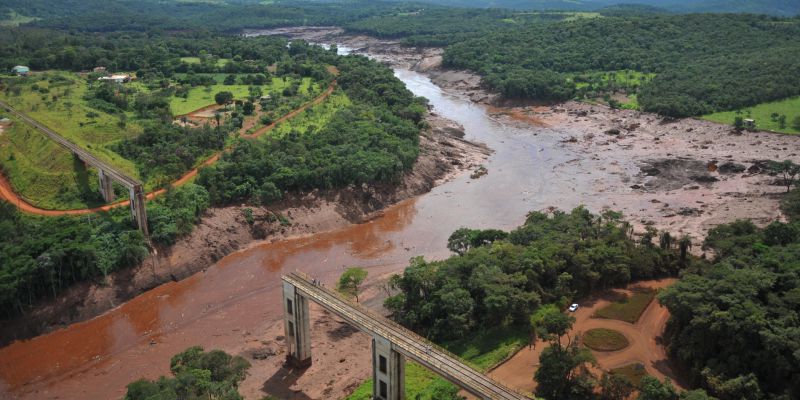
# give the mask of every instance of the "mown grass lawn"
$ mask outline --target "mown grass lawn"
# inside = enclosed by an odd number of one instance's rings
[[[443,347],[452,352],[480,371],[487,371],[512,355],[528,342],[529,334],[526,329],[515,327],[498,327],[483,332],[466,339],[444,343]],[[406,362],[406,399],[413,399],[436,400],[441,398],[441,394],[453,390],[455,386],[427,369],[413,362]],[[370,400],[372,395],[372,378],[359,386],[346,400]]]
[[[235,99],[243,99],[249,97],[249,89],[250,85],[225,85],[221,83],[226,74],[214,74],[215,79],[218,83],[207,87],[203,86],[199,86],[191,89],[186,99],[177,97],[170,97],[170,106],[174,115],[182,115],[187,114],[207,106],[215,104],[214,96],[218,93],[224,91],[232,92]],[[279,95],[281,91],[292,83],[291,79],[284,80],[280,78],[273,77],[270,85],[261,86],[262,92],[266,95],[272,93]],[[299,92],[303,94],[307,93],[312,84],[312,78],[303,78],[302,82],[299,88]],[[222,79],[217,81],[217,75]]]
[[[586,332],[582,338],[583,344],[590,349],[598,351],[614,351],[621,350],[629,346],[629,343],[625,336],[618,332],[610,329],[599,328],[597,329],[591,329]]]
[[[720,112],[706,115],[700,117],[703,119],[724,124],[733,125],[736,117],[739,116],[745,119],[754,119],[756,123],[757,129],[762,130],[786,133],[800,134],[800,130],[794,128],[792,123],[794,119],[800,117],[800,96],[773,102],[765,103],[735,111]],[[773,119],[772,113],[785,116],[785,126],[782,128],[779,121]]]
[[[620,375],[626,377],[634,386],[638,388],[641,386],[641,382],[642,378],[648,375],[643,364],[639,363],[635,363],[631,364],[625,365],[624,366],[612,369],[609,372],[614,375]]]
[[[600,309],[595,312],[594,316],[599,318],[614,319],[632,323],[636,323],[641,315],[656,295],[656,291],[641,290],[633,292],[632,296],[627,296],[620,300],[614,302],[605,307]]]

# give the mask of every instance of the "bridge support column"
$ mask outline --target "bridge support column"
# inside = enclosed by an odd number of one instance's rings
[[[284,315],[285,335],[287,346],[287,362],[291,365],[296,367],[303,368],[310,366],[312,361],[311,354],[311,333],[310,329],[308,300],[297,292],[294,285],[284,282],[283,285],[283,303]]]
[[[112,202],[115,198],[115,195],[113,185],[113,181],[111,177],[107,175],[102,169],[98,170],[99,185],[100,191],[105,201],[108,203]]]
[[[404,385],[405,373],[405,357],[400,353],[395,350],[393,345],[390,341],[376,335],[373,339],[373,399],[390,400],[405,400],[405,389]]]
[[[132,215],[138,227],[143,233],[145,237],[149,237],[149,232],[146,211],[145,193],[142,185],[136,185],[129,188],[130,204]]]

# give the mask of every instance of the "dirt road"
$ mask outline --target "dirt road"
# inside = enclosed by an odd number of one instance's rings
[[[47,216],[81,215],[110,210],[116,208],[129,206],[130,200],[125,200],[98,207],[68,210],[53,210],[43,209],[32,204],[16,193],[8,180],[4,175],[0,174],[0,197],[14,205],[21,211],[32,214]],[[251,134],[242,133],[242,137],[249,139],[257,138],[274,129],[276,125],[293,118],[310,107],[319,104],[332,94],[337,82],[333,81],[326,91],[300,107],[278,119],[270,125],[263,127]],[[229,146],[205,160],[197,167],[192,169],[170,185],[174,187],[180,186],[192,180],[198,173],[200,168],[206,167],[216,163],[224,152],[229,151],[233,148]],[[146,193],[146,199],[151,200],[166,193],[166,189],[159,189]],[[253,124],[243,126],[241,132],[246,132],[246,130],[252,128]]]
[[[596,358],[599,369],[596,373],[634,363],[643,363],[648,374],[661,379],[670,378],[675,386],[680,389],[685,388],[670,366],[665,349],[658,341],[665,328],[669,315],[667,309],[653,300],[635,324],[616,320],[593,318],[595,311],[604,307],[611,303],[613,298],[620,294],[629,294],[632,287],[663,288],[673,283],[675,279],[664,279],[662,280],[639,282],[624,290],[616,290],[612,293],[580,303],[581,307],[572,315],[577,319],[569,335],[573,339],[582,333],[594,328],[604,328],[616,330],[625,336],[631,345],[622,350],[610,352],[592,352]],[[529,392],[535,391],[536,383],[533,378],[539,364],[539,355],[549,345],[540,339],[533,348],[526,347],[509,360],[493,370],[488,374],[493,378],[513,388]]]

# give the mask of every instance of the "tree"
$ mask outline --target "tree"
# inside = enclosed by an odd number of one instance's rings
[[[232,74],[230,74],[226,76],[223,82],[224,85],[234,85],[236,82],[236,76]]]
[[[537,397],[542,397],[549,400],[580,400],[592,398],[595,385],[593,377],[588,369],[588,365],[595,365],[595,360],[590,351],[574,343],[568,347],[562,349],[558,346],[552,345],[543,350],[539,360],[540,364],[535,374],[535,378],[538,383],[536,391]]]
[[[243,114],[246,115],[252,115],[255,109],[255,107],[253,103],[249,101],[246,101],[243,106]]]
[[[601,393],[601,400],[627,400],[633,392],[635,388],[628,378],[624,376],[616,374],[610,374],[604,373],[600,381]]]
[[[367,277],[368,273],[365,269],[358,267],[350,267],[341,275],[337,285],[337,290],[345,294],[355,297],[356,301],[360,301],[358,297],[360,286]]]
[[[744,126],[744,121],[743,117],[739,116],[736,116],[734,119],[734,125],[735,129],[739,131],[743,130]]]
[[[779,124],[780,129],[785,129],[787,125],[786,122],[787,118],[786,115],[780,115],[777,120],[777,121]]]
[[[770,162],[768,169],[775,174],[780,174],[783,178],[783,182],[787,189],[787,194],[791,189],[792,185],[793,185],[798,174],[800,174],[800,165],[794,163],[790,160],[786,160],[782,162],[776,162],[774,161]]]
[[[641,381],[638,400],[678,400],[678,394],[668,378],[664,383],[651,376],[644,376]]]
[[[680,258],[681,262],[686,263],[688,257],[688,253],[692,247],[692,238],[688,234],[684,234],[678,242],[678,245],[680,254]]]
[[[215,102],[219,105],[224,105],[230,103],[233,99],[234,97],[232,93],[228,91],[222,91],[215,94]]]
[[[796,116],[792,121],[792,125],[793,129],[798,130],[800,131],[800,116]]]

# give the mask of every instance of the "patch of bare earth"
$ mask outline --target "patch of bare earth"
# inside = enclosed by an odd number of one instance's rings
[[[183,279],[206,268],[230,253],[264,241],[275,241],[327,231],[366,221],[378,215],[383,208],[409,198],[428,192],[436,185],[451,179],[461,171],[472,170],[487,158],[491,151],[486,146],[463,140],[463,128],[451,121],[431,113],[427,119],[431,127],[420,135],[420,155],[414,167],[395,184],[355,185],[336,190],[289,194],[282,202],[266,207],[241,205],[209,209],[190,235],[169,248],[159,248],[138,267],[114,273],[99,282],[84,282],[69,289],[56,299],[43,302],[21,317],[0,323],[0,344],[36,336],[98,315],[141,293],[166,282]],[[253,210],[254,224],[248,224],[243,213],[248,208]]]

